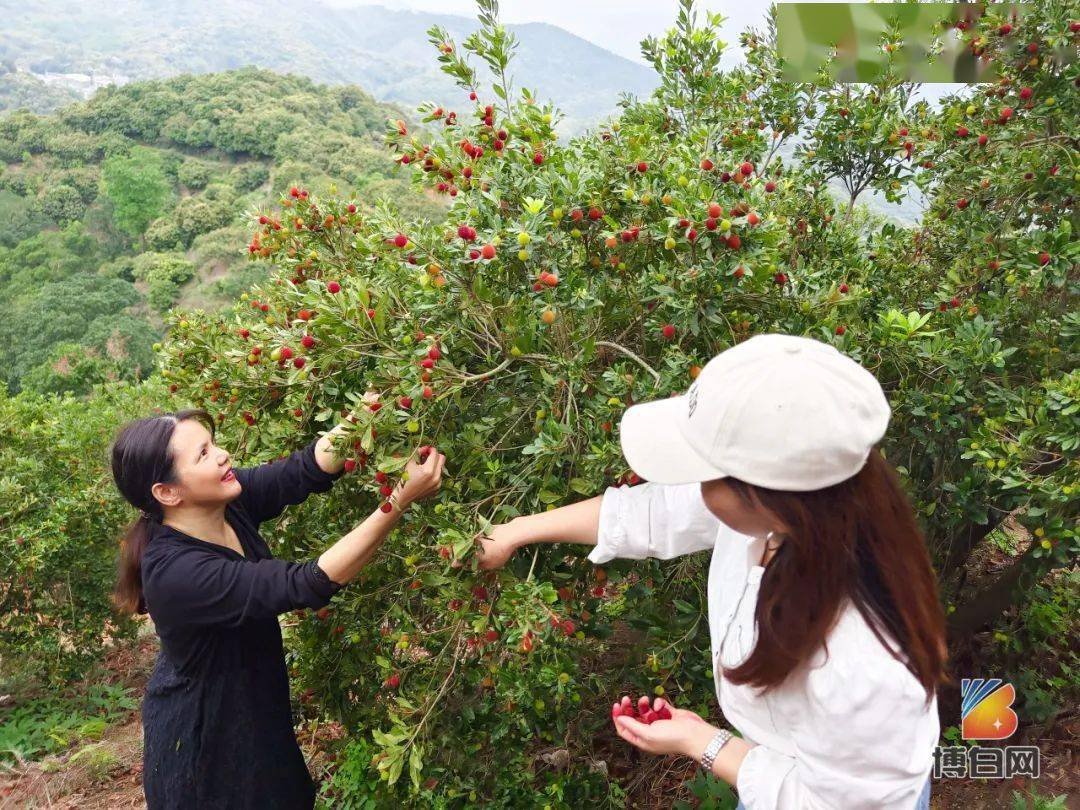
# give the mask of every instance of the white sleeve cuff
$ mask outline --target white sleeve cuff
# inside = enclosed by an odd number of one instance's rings
[[[747,810],[776,810],[781,807],[781,789],[785,780],[795,766],[794,758],[783,755],[762,745],[755,745],[746,755],[742,762],[737,775],[736,784],[740,800]]]
[[[622,490],[615,487],[608,487],[603,494],[600,511],[597,544],[587,557],[592,563],[599,565],[621,556],[620,551],[624,545],[626,534],[622,520],[624,516]]]

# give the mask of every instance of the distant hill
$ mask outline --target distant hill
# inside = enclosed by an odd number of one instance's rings
[[[315,2],[296,3],[289,0],[119,0],[109,3],[86,3],[81,0],[0,0],[0,58],[39,75],[112,76],[119,81],[228,70],[248,65],[307,76],[324,83],[358,83],[380,100],[395,101],[410,109],[426,99],[450,106],[465,100],[461,91],[439,69],[425,31],[434,23],[443,27],[459,42],[479,25],[474,18],[395,10],[374,6],[335,8]],[[527,86],[542,98],[556,100],[566,117],[559,129],[561,134],[575,134],[614,110],[621,91],[647,96],[656,85],[655,72],[549,24],[508,25],[520,42],[513,68],[515,87]]]
[[[0,382],[9,392],[84,393],[104,379],[145,377],[154,367],[152,345],[164,331],[163,317],[172,305],[211,311],[233,306],[241,292],[267,279],[269,267],[248,257],[252,212],[264,209],[294,182],[320,192],[333,184],[354,194],[360,206],[390,198],[406,216],[441,219],[446,207],[414,190],[381,143],[386,120],[402,113],[352,85],[318,85],[306,78],[247,68],[231,72],[135,82],[101,89],[88,101],[71,104],[47,117],[20,110],[0,115],[0,344],[9,347]]]

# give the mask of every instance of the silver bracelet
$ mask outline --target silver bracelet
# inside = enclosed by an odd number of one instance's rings
[[[730,731],[724,730],[720,730],[712,739],[701,756],[700,764],[705,771],[711,773],[714,761],[723,746],[731,739],[733,735]]]

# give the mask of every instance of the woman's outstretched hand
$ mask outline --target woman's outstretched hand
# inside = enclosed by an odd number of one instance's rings
[[[409,476],[399,484],[398,496],[402,507],[426,498],[438,492],[441,486],[441,477],[445,462],[445,456],[432,447],[420,447],[419,459],[413,458],[408,461],[405,471]]]
[[[514,552],[524,543],[524,538],[520,523],[515,522],[520,518],[515,518],[507,523],[494,525],[489,535],[482,535],[476,553],[480,569],[489,570],[500,568],[505,565]]]
[[[623,739],[643,751],[657,755],[678,754],[698,758],[718,730],[693,711],[676,708],[662,698],[656,698],[650,706],[646,697],[641,698],[638,705],[634,705],[628,696],[624,696],[621,702],[613,705],[612,714],[617,733]]]

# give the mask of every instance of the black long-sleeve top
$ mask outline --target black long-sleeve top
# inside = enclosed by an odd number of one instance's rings
[[[278,516],[287,505],[302,503],[311,492],[326,492],[343,473],[325,473],[315,461],[315,440],[285,458],[249,469],[233,469],[243,492],[226,507],[225,518],[238,535],[244,554],[155,522],[141,564],[144,599],[162,645],[143,702],[144,750],[144,789],[149,810],[236,808],[293,810],[314,805],[315,788],[295,738],[283,644],[277,615],[296,608],[322,608],[342,586],[332,581],[314,560],[297,563],[274,558],[258,531],[260,523]]]

